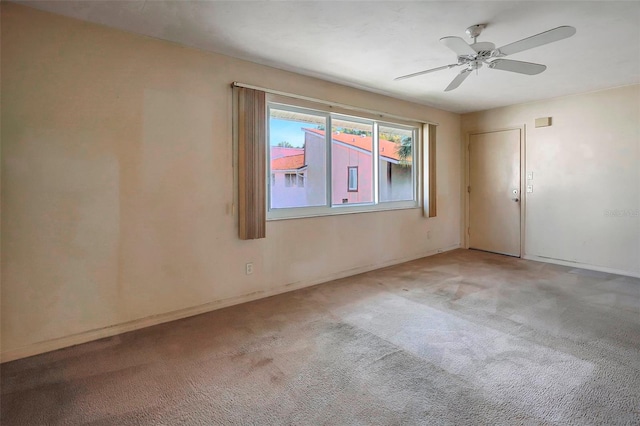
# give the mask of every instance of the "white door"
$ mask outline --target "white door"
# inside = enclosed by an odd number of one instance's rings
[[[471,135],[469,149],[469,248],[516,256],[520,256],[521,235],[520,204],[521,195],[520,180],[520,129],[491,132]]]

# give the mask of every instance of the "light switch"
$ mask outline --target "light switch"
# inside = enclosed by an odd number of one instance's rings
[[[533,180],[533,172],[527,172],[527,180]]]
[[[527,193],[532,193],[533,191],[533,185],[527,185],[526,190]]]

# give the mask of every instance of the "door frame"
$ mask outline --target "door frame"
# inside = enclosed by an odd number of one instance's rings
[[[520,253],[519,258],[525,257],[525,251],[526,201],[526,124],[521,125],[486,129],[480,129],[467,131],[463,150],[464,172],[463,201],[464,209],[464,225],[462,231],[463,237],[462,239],[464,248],[469,249],[470,241],[469,237],[470,215],[470,198],[468,189],[470,184],[470,142],[471,136],[481,134],[513,130],[518,130],[520,135]]]

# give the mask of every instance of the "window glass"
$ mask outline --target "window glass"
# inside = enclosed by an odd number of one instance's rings
[[[332,116],[331,152],[332,166],[332,205],[372,203],[374,199],[373,171],[373,122],[361,122]],[[354,190],[351,183],[355,183]]]
[[[270,197],[270,208],[284,208],[318,206],[325,206],[327,202],[326,157],[326,143],[323,130],[327,127],[327,119],[324,115],[281,108],[269,108],[269,157],[271,178]]]
[[[414,181],[413,164],[414,154],[413,131],[408,129],[400,128],[384,125],[380,125],[378,134],[379,146],[379,198],[380,202],[402,201],[414,199]]]

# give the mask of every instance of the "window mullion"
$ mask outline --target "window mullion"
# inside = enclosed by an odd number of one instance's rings
[[[328,114],[326,119],[327,125],[325,133],[326,143],[326,185],[327,191],[326,189],[327,198],[326,205],[329,210],[332,206],[333,193],[332,176],[333,176],[332,171],[332,118],[330,114]]]
[[[422,161],[419,160],[423,157],[423,152],[422,150],[423,146],[422,142],[422,138],[418,129],[414,129],[412,139],[413,167],[412,171],[413,193],[413,198],[419,205],[420,201],[420,195],[419,195],[422,191],[422,183],[419,177],[422,173],[423,168]]]
[[[372,173],[373,193],[373,200],[376,205],[379,203],[379,137],[379,126],[377,121],[373,121],[373,126],[372,151],[372,159],[373,163],[372,168]]]
[[[266,162],[265,167],[268,179],[266,179],[268,183],[267,189],[266,200],[266,209],[268,213],[271,209],[272,202],[271,200],[274,183],[271,178],[272,171],[271,168],[271,149],[269,141],[270,129],[270,124],[271,106],[267,104],[265,120],[266,134],[265,132],[266,138],[265,142],[267,146],[266,148],[265,159]]]

